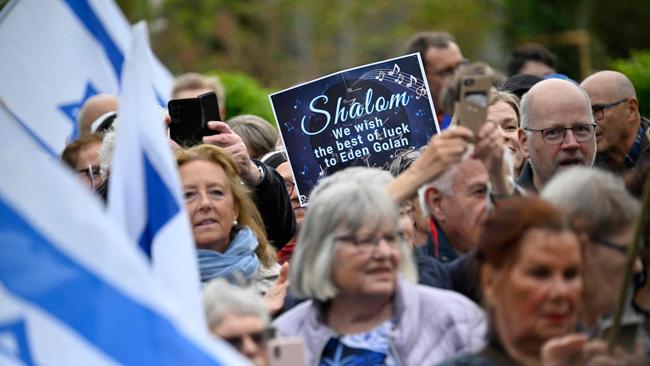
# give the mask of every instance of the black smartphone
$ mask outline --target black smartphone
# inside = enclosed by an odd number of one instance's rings
[[[170,131],[170,137],[181,146],[187,147],[202,144],[202,137],[216,134],[217,132],[209,129],[206,124],[210,121],[221,121],[218,102],[215,92],[208,92],[195,98],[179,99],[170,100],[168,104],[168,110],[171,118]]]

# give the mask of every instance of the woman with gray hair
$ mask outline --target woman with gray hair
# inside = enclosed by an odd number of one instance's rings
[[[203,290],[203,301],[209,328],[213,334],[223,339],[244,355],[256,366],[262,366],[267,364],[266,341],[272,337],[272,332],[269,326],[270,319],[267,307],[262,299],[253,289],[236,287],[229,284],[223,278],[218,278],[209,282]]]
[[[545,186],[541,193],[542,198],[553,204],[566,214],[572,226],[582,237],[583,275],[583,285],[582,306],[579,320],[582,326],[588,329],[597,329],[599,322],[613,313],[625,270],[626,254],[634,236],[635,225],[640,213],[640,203],[628,192],[622,179],[609,172],[589,167],[573,167],[558,174]],[[600,356],[601,358],[608,357],[617,365],[644,364],[645,352],[638,341],[632,353],[619,347],[616,352],[610,356]],[[637,260],[635,271],[641,272],[641,261]]]
[[[470,301],[457,293],[415,285],[416,271],[399,226],[399,211],[381,184],[369,184],[367,178],[376,173],[362,173],[358,168],[341,171],[323,180],[313,193],[292,260],[290,280],[292,290],[296,296],[310,299],[294,308],[276,320],[275,325],[280,335],[303,337],[309,365],[338,363],[404,365],[433,364],[454,355],[479,349],[483,346],[486,325],[482,311]]]
[[[235,133],[241,137],[251,158],[254,159],[259,159],[274,150],[278,134],[272,125],[264,119],[255,115],[246,114],[244,115],[239,115],[228,120],[226,122]]]
[[[627,190],[622,179],[608,172],[594,168],[582,167],[575,167],[558,174],[545,186],[541,194],[543,198],[566,213],[575,230],[583,234],[584,240],[583,252],[585,267],[585,275],[582,323],[589,328],[595,326],[601,317],[610,313],[613,309],[624,274],[627,249],[632,241],[636,221],[640,212],[640,204]]]

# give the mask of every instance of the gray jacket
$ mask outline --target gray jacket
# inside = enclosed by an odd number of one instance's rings
[[[401,279],[395,297],[395,317],[396,325],[392,335],[391,351],[401,365],[432,365],[454,356],[482,349],[486,342],[486,316],[480,308],[464,296],[454,292],[413,284]],[[297,336],[304,339],[308,365],[317,365],[324,348],[331,337],[337,336],[322,320],[320,305],[310,300],[297,306],[277,319],[274,323],[279,336]]]

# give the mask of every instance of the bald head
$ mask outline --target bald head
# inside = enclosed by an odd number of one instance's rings
[[[581,85],[588,94],[593,107],[595,120],[598,125],[596,132],[599,153],[624,156],[634,143],[637,131],[640,124],[640,117],[635,89],[629,78],[620,72],[607,70],[595,73],[585,79]],[[609,161],[618,160],[608,158]]]
[[[117,111],[118,107],[118,100],[116,96],[105,94],[100,94],[91,97],[86,101],[80,110],[77,119],[79,129],[80,137],[82,137],[90,134],[91,124],[99,117],[108,112]]]
[[[620,98],[636,98],[635,88],[629,78],[625,75],[616,71],[607,70],[594,73],[588,77],[581,83],[581,87],[585,89],[590,96],[591,96],[590,90],[600,89],[604,91],[608,91]]]
[[[589,98],[584,90],[571,82],[559,79],[546,79],[536,84],[522,97],[521,110],[521,126],[527,133],[520,135],[522,144],[528,150],[531,167],[533,171],[533,182],[536,189],[540,190],[543,186],[556,172],[574,165],[591,166],[594,162],[596,146],[594,131],[595,124],[593,118]]]
[[[585,91],[573,83],[565,80],[552,78],[554,79],[546,79],[536,84],[523,96],[520,108],[522,128],[533,128],[537,129],[546,127],[536,127],[536,122],[540,114],[546,113],[549,109],[554,110],[562,110],[566,108],[573,109],[581,109],[587,114],[591,115],[591,111],[589,98]]]

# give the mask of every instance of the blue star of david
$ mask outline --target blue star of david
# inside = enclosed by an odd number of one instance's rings
[[[72,141],[77,138],[79,134],[78,127],[76,122],[76,118],[80,109],[83,105],[87,99],[94,95],[98,94],[97,89],[89,82],[87,82],[85,91],[83,96],[80,100],[64,104],[59,105],[59,109],[68,117],[73,127],[71,137]]]
[[[8,337],[12,337],[15,342],[16,349],[9,349],[0,342],[0,352],[14,358],[21,360],[26,365],[30,366],[34,365],[29,348],[29,344],[27,338],[25,323],[23,319],[22,319],[7,323],[0,323],[0,338]]]

